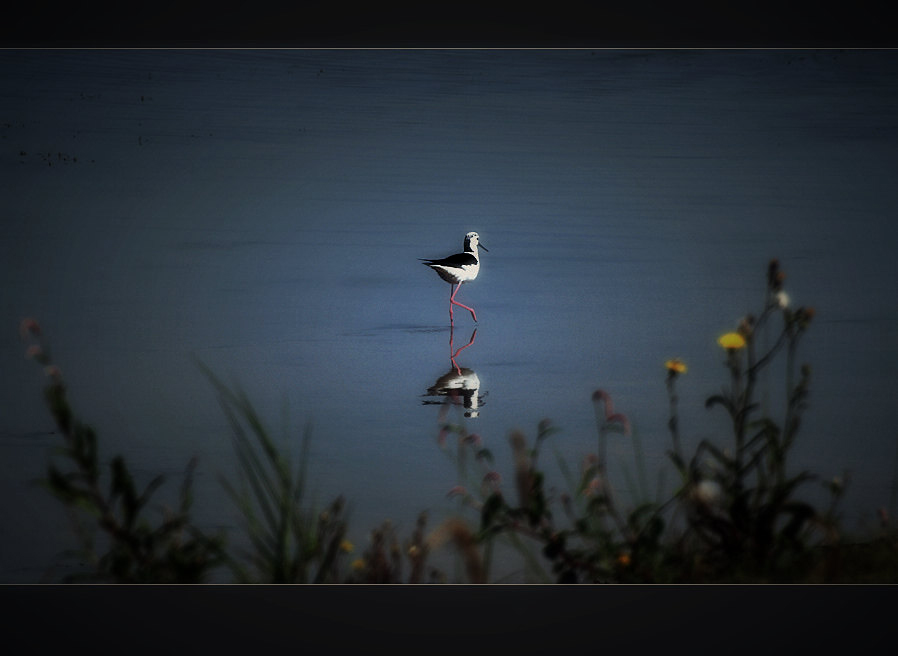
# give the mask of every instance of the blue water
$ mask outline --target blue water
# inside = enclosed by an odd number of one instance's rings
[[[479,379],[477,417],[451,407],[449,417],[481,436],[507,481],[513,476],[506,435],[517,426],[533,439],[538,421],[549,417],[559,429],[550,446],[575,469],[596,442],[591,392],[605,388],[634,425],[651,477],[665,468],[670,486],[664,360],[680,356],[690,367],[680,384],[681,424],[687,446],[707,437],[726,443],[726,422],[703,403],[726,382],[718,336],[761,307],[768,259],[780,258],[792,302],[818,310],[798,357],[813,365],[812,395],[792,462],[828,478],[851,473],[843,511],[849,526],[874,526],[880,506],[897,512],[893,488],[898,450],[892,383],[898,370],[898,308],[895,303],[898,136],[898,54],[890,51],[286,50],[37,51],[0,52],[0,160],[4,215],[0,244],[0,360],[0,506],[5,538],[0,543],[0,582],[54,580],[54,556],[74,544],[67,516],[32,480],[42,476],[57,438],[41,397],[42,371],[24,357],[18,322],[30,316],[40,321],[80,417],[98,429],[105,456],[122,453],[140,477],[168,474],[159,502],[173,497],[188,458],[199,456],[195,513],[204,527],[233,526],[236,516],[218,481],[235,467],[226,419],[196,360],[245,390],[285,447],[297,452],[304,425],[312,425],[312,488],[322,504],[341,492],[350,500],[352,540],[363,549],[368,531],[387,518],[408,536],[420,511],[429,510],[432,526],[457,507],[445,497],[460,477],[437,440],[443,410],[427,392],[450,369],[449,286],[417,260],[457,253],[468,230],[477,230],[486,248],[479,278],[459,291],[458,300],[477,309],[479,324],[463,309],[455,312],[452,350],[475,340],[456,360]],[[619,486],[634,466],[630,441],[620,436],[608,446]]]

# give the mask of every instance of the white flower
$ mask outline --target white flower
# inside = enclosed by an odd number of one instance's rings
[[[703,505],[710,506],[717,504],[721,497],[722,491],[720,484],[715,481],[709,480],[702,480],[693,488],[693,495],[694,499]]]
[[[781,290],[775,294],[775,299],[777,304],[779,308],[784,309],[788,307],[790,303],[790,299],[788,295],[785,291]]]

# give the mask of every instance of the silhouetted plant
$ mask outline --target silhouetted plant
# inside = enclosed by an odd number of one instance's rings
[[[230,423],[241,475],[240,485],[236,486],[222,477],[223,486],[240,511],[252,550],[242,550],[241,558],[228,561],[239,582],[284,583],[331,583],[341,581],[341,556],[352,551],[346,539],[346,522],[343,516],[345,505],[343,498],[338,496],[327,508],[319,511],[310,505],[306,508],[306,475],[310,434],[308,428],[303,434],[298,462],[295,468],[271,438],[267,429],[244,392],[228,388],[203,364],[201,368],[216,389],[223,409]]]
[[[21,329],[23,338],[32,342],[26,353],[43,367],[49,381],[44,391],[46,401],[64,443],[58,450],[65,462],[50,462],[45,486],[69,508],[81,544],[80,556],[93,565],[93,571],[70,575],[67,580],[88,580],[123,583],[188,583],[205,581],[213,570],[224,562],[224,537],[208,537],[190,523],[192,473],[196,465],[196,459],[189,462],[180,493],[179,505],[176,510],[166,509],[160,522],[154,526],[146,517],[145,510],[153,494],[164,482],[163,476],[154,477],[140,494],[123,456],[115,456],[110,462],[108,490],[104,484],[96,432],[75,416],[69,402],[63,377],[42,342],[41,329],[35,320],[24,320]],[[92,518],[107,544],[103,553],[98,553],[93,531],[84,523],[84,513]]]
[[[480,516],[477,540],[487,563],[494,539],[505,538],[525,556],[531,577],[564,583],[609,581],[624,578],[636,567],[642,577],[650,580],[655,576],[646,569],[659,566],[652,559],[658,554],[664,523],[661,517],[662,506],[652,502],[639,503],[629,514],[620,510],[607,477],[605,448],[608,432],[630,433],[630,423],[625,415],[613,412],[610,395],[600,389],[593,397],[596,407],[598,442],[597,453],[587,457],[573,493],[556,496],[546,490],[545,475],[539,466],[542,445],[556,430],[546,419],[539,423],[534,447],[529,447],[522,431],[513,431],[509,438],[514,464],[514,495],[510,497],[503,492],[501,475],[484,467],[485,473],[478,490],[471,494],[465,486],[458,486],[450,494],[460,496],[464,504],[476,509]],[[458,433],[460,452],[465,448],[475,449],[475,461],[492,463],[478,436],[466,434],[461,427],[449,427]],[[532,557],[528,544],[539,544],[539,553],[551,567],[551,579]],[[551,507],[560,502],[564,514],[558,518]],[[604,414],[598,410],[604,404]]]
[[[784,276],[775,260],[769,264],[763,310],[717,340],[724,349],[729,383],[705,402],[708,409],[724,408],[733,434],[729,445],[702,439],[691,456],[685,455],[679,420],[677,384],[688,368],[679,358],[666,361],[671,446],[668,455],[680,477],[678,489],[666,499],[648,500],[639,445],[626,415],[615,412],[610,394],[599,389],[593,395],[598,440],[595,453],[587,454],[577,476],[558,458],[570,492],[559,493],[547,485],[540,459],[544,445],[557,430],[546,420],[539,423],[532,448],[520,430],[509,435],[514,471],[507,487],[481,437],[449,422],[441,426],[438,443],[444,448],[449,434],[458,437],[454,456],[460,483],[448,493],[478,513],[476,523],[452,515],[426,534],[427,515],[422,512],[409,539],[402,542],[389,521],[372,531],[369,547],[346,568],[344,557],[354,549],[346,539],[345,503],[340,496],[321,511],[307,501],[306,476],[310,431],[304,431],[295,467],[274,441],[244,392],[223,385],[205,365],[200,366],[215,388],[231,427],[241,477],[238,485],[222,478],[223,486],[242,515],[249,545],[236,559],[226,552],[224,535],[209,538],[190,523],[191,485],[195,459],[188,465],[177,511],[168,510],[155,528],[145,517],[146,505],[164,480],[156,476],[139,495],[123,458],[116,455],[109,464],[109,484],[102,483],[96,433],[74,417],[60,372],[41,342],[41,330],[35,321],[22,322],[22,336],[32,342],[27,354],[43,366],[50,382],[45,389],[46,401],[65,443],[61,450],[69,468],[51,462],[45,484],[77,518],[83,553],[94,566],[90,580],[121,582],[201,582],[216,568],[227,564],[238,582],[383,583],[446,582],[446,575],[426,563],[435,550],[450,544],[460,556],[467,582],[489,582],[496,541],[503,540],[521,552],[530,580],[566,582],[717,582],[740,581],[873,582],[898,580],[898,538],[883,509],[881,532],[870,541],[850,541],[839,534],[836,509],[846,486],[840,478],[824,481],[830,503],[823,511],[798,496],[799,489],[818,478],[807,471],[791,472],[787,456],[797,437],[809,390],[810,367],[796,367],[797,348],[815,314],[812,308],[791,309],[783,285]],[[620,505],[608,476],[607,441],[612,432],[629,436],[638,468],[639,490],[626,510]],[[785,355],[785,397],[780,420],[757,400],[767,378],[762,375],[780,353]],[[109,546],[100,555],[90,532],[82,530],[84,513],[93,518]],[[783,320],[768,348],[760,338],[778,315]]]
[[[427,513],[422,512],[419,516],[411,538],[404,542],[404,547],[400,545],[400,541],[392,522],[386,521],[379,527],[370,532],[370,546],[352,564],[352,573],[347,581],[351,583],[444,583],[448,580],[443,572],[433,567],[427,568],[427,556],[449,539],[464,553],[465,548],[454,532],[451,524],[453,520],[449,520],[426,536]],[[403,564],[406,560],[409,566],[409,572],[407,578],[403,575]],[[475,572],[475,582],[485,582],[482,578],[478,579]]]
[[[736,331],[722,335],[717,342],[725,349],[729,386],[706,400],[706,408],[723,407],[730,419],[734,439],[730,448],[722,448],[708,440],[702,440],[688,461],[682,451],[678,424],[676,382],[682,371],[669,363],[667,382],[671,411],[669,425],[674,445],[669,454],[681,476],[682,484],[678,497],[687,514],[686,540],[693,540],[688,549],[698,570],[710,577],[766,577],[775,579],[794,577],[811,565],[809,548],[814,534],[832,537],[835,529],[834,507],[844,487],[829,485],[833,504],[824,513],[796,496],[799,487],[817,477],[806,471],[791,474],[786,457],[796,438],[806,404],[810,380],[810,366],[802,365],[796,381],[795,360],[798,346],[814,315],[814,308],[791,309],[783,287],[784,275],[775,259],[768,266],[764,306],[757,318],[750,314],[741,320]],[[782,420],[777,422],[768,410],[762,413],[757,390],[761,374],[784,348],[786,353],[785,410]],[[763,349],[758,338],[777,314],[783,321],[772,346]]]
[[[544,474],[536,467],[540,444],[548,434],[548,422],[541,422],[534,449],[528,449],[524,435],[517,430],[510,437],[515,466],[516,502],[509,499],[500,488],[482,489],[480,502],[464,488],[459,488],[464,500],[480,512],[479,542],[484,546],[500,535],[518,534],[542,545],[542,555],[550,562],[557,581],[799,580],[819,567],[820,545],[833,544],[838,537],[835,509],[845,486],[838,478],[823,484],[830,493],[829,507],[822,511],[797,495],[801,485],[818,478],[805,470],[795,474],[789,470],[787,456],[798,434],[809,388],[810,368],[805,364],[796,372],[795,361],[799,343],[814,316],[813,308],[790,309],[778,261],[770,261],[763,307],[757,318],[748,314],[735,332],[724,334],[718,341],[725,350],[729,385],[706,401],[707,408],[724,407],[730,418],[734,441],[731,449],[703,439],[689,460],[684,455],[680,432],[676,381],[688,368],[679,358],[666,362],[672,448],[668,453],[681,477],[681,487],[665,502],[638,499],[630,511],[621,511],[608,476],[606,457],[607,432],[631,433],[627,416],[614,412],[610,394],[600,389],[593,394],[598,436],[597,453],[588,457],[576,483],[573,492],[550,500],[545,491]],[[780,352],[786,353],[785,414],[778,423],[769,412],[762,412],[757,397],[762,374]],[[758,338],[776,315],[782,315],[782,325],[770,348],[762,348]],[[560,526],[550,506],[552,501],[560,501],[570,525]],[[490,453],[458,427],[460,445],[475,443],[479,453]],[[686,523],[675,526],[674,515],[682,509]]]

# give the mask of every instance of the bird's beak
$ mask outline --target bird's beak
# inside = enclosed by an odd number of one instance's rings
[[[481,243],[480,242],[479,247],[483,249],[483,250],[488,252],[488,249]]]

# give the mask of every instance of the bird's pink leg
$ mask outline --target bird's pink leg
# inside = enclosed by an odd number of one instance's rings
[[[476,315],[475,311],[471,308],[461,303],[454,300],[455,295],[462,284],[460,282],[455,288],[453,292],[450,297],[450,317],[452,312],[452,304],[457,305],[466,309],[470,311],[475,322],[477,321]]]
[[[458,352],[453,352],[453,345],[454,325],[450,323],[449,349],[450,353],[450,360],[458,375],[461,376],[461,371],[459,366],[455,360],[456,355],[461,351],[461,347]]]
[[[450,324],[454,324],[453,311],[453,307],[452,309],[454,294],[456,290],[456,286],[453,284],[450,289],[450,302],[449,306],[450,320]]]
[[[457,350],[453,352],[453,329],[450,325],[450,337],[449,341],[450,351],[450,360],[456,371],[459,376],[461,375],[461,369],[455,359],[461,351],[473,344],[477,332],[476,327],[474,330],[468,343]]]
[[[450,357],[453,359],[458,356],[459,353],[473,344],[475,340],[477,329],[475,328],[467,344],[461,347],[453,353]],[[450,353],[453,349],[452,334],[453,330],[450,330]]]

